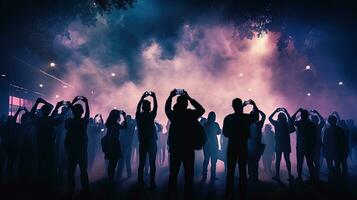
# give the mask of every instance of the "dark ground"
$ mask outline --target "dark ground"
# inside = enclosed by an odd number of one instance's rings
[[[321,182],[317,184],[307,181],[303,183],[291,182],[286,182],[287,176],[285,171],[282,172],[282,182],[280,183],[273,181],[270,176],[265,176],[260,168],[260,173],[261,182],[257,183],[249,182],[247,199],[281,200],[285,199],[290,200],[325,199],[323,200],[336,199],[352,199],[357,200],[357,170],[350,168],[350,175],[348,179],[343,181],[338,181],[333,184],[327,183],[326,171],[321,172]],[[158,199],[167,199],[168,167],[158,167],[157,174],[157,188],[154,190],[150,190],[147,183],[142,189],[136,185],[136,172],[130,179],[122,178],[115,186],[111,187],[107,184],[105,177],[99,179],[91,182],[90,191],[86,193],[77,192],[74,199],[115,199],[128,200],[141,199],[145,200]],[[14,183],[10,184],[2,185],[0,189],[0,199],[22,199],[68,199],[65,193],[65,188],[63,187],[56,191],[52,190],[45,186],[40,186],[36,183],[24,184]],[[194,188],[194,198],[200,200],[207,200],[224,199],[225,173],[222,169],[217,172],[218,180],[211,184],[208,177],[205,182],[201,181],[199,166],[197,166]],[[184,199],[183,194],[183,178],[180,178],[179,185],[178,199]],[[77,188],[80,188],[80,181],[76,180]],[[239,199],[237,189],[235,194],[235,199]],[[237,176],[235,182],[237,188],[238,178]],[[281,169],[285,169],[284,164]]]

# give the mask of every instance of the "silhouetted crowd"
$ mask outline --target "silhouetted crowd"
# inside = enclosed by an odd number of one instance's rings
[[[107,165],[108,184],[113,184],[118,180],[125,167],[127,178],[132,177],[132,163],[138,161],[137,181],[139,186],[145,185],[144,173],[150,173],[150,189],[156,189],[156,165],[164,166],[168,162],[169,168],[168,198],[174,198],[177,194],[177,182],[181,164],[184,170],[184,195],[191,199],[195,165],[195,151],[203,150],[204,159],[202,165],[202,181],[208,178],[208,167],[210,162],[210,181],[217,181],[216,164],[218,160],[223,161],[226,174],[226,198],[232,198],[236,165],[238,164],[239,178],[238,189],[240,196],[245,197],[247,189],[247,180],[259,182],[259,163],[262,159],[265,174],[272,175],[274,180],[281,181],[280,166],[282,155],[286,164],[288,175],[288,181],[303,182],[303,164],[306,160],[311,181],[318,183],[322,163],[325,161],[328,169],[328,180],[345,180],[348,175],[348,163],[357,163],[357,128],[353,120],[342,120],[337,112],[331,113],[326,119],[317,111],[300,108],[291,117],[286,108],[277,108],[268,118],[270,124],[265,124],[266,114],[260,110],[253,100],[243,101],[238,98],[232,100],[233,113],[225,117],[222,130],[216,120],[216,115],[214,111],[209,112],[207,119],[203,117],[206,109],[183,89],[173,89],[165,103],[165,112],[169,122],[164,126],[155,120],[158,108],[155,92],[145,92],[138,103],[134,119],[122,110],[112,109],[105,123],[100,113],[91,118],[89,102],[86,97],[78,96],[71,101],[60,101],[54,106],[43,99],[39,97],[29,112],[25,107],[20,107],[13,116],[2,116],[0,120],[0,184],[18,181],[31,183],[35,181],[53,188],[66,181],[69,196],[75,193],[75,171],[79,166],[82,191],[89,191],[88,169],[94,167],[97,153],[102,149]],[[289,136],[296,132],[296,150],[297,178],[292,174],[290,157],[292,145]],[[243,113],[244,107],[249,105],[253,107],[251,113]],[[177,96],[176,103],[172,105],[173,98]],[[275,172],[271,167],[275,159]]]

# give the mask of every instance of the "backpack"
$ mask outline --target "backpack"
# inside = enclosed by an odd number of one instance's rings
[[[194,134],[194,149],[197,150],[201,150],[205,144],[207,140],[207,137],[205,133],[204,127],[200,124],[198,120],[195,120],[195,122],[193,124],[192,130]]]

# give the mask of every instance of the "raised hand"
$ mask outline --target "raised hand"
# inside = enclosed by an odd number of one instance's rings
[[[176,89],[172,90],[170,93],[170,97],[172,97],[176,96]]]

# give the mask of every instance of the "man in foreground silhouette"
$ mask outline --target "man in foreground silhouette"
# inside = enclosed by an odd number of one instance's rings
[[[146,156],[149,155],[150,171],[150,188],[155,188],[156,187],[155,183],[156,163],[157,144],[156,141],[158,139],[156,131],[155,122],[155,118],[157,114],[157,101],[156,96],[154,92],[145,92],[141,98],[137,106],[136,114],[136,118],[138,130],[139,148],[139,158],[138,177],[138,181],[140,185],[144,182],[144,169],[146,160]],[[150,101],[144,99],[150,95],[153,99],[154,105],[151,111],[151,105]]]
[[[170,156],[169,177],[169,198],[174,198],[175,196],[177,184],[177,178],[180,168],[181,162],[184,168],[185,174],[185,186],[184,186],[186,198],[191,198],[194,172],[194,164],[195,156],[194,148],[195,142],[194,140],[195,136],[194,123],[203,115],[205,111],[203,107],[195,100],[190,97],[187,92],[183,91],[181,93],[177,90],[172,90],[167,100],[165,106],[165,112],[167,116],[171,123],[169,131],[168,142]],[[177,95],[179,95],[176,103],[172,110],[172,98]],[[188,102],[196,109],[188,109]]]
[[[232,106],[235,112],[225,117],[223,127],[223,136],[228,137],[227,160],[227,165],[226,192],[226,197],[231,198],[233,193],[234,183],[234,176],[236,163],[238,162],[239,172],[239,190],[240,194],[244,199],[246,191],[247,177],[246,168],[248,156],[248,147],[247,143],[250,136],[250,127],[253,123],[257,122],[259,115],[258,109],[253,99],[243,103],[241,99],[237,98],[232,101]],[[253,106],[253,111],[249,114],[242,113],[244,106],[250,104]]]

